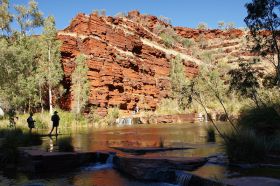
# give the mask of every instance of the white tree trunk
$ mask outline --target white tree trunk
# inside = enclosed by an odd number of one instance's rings
[[[51,79],[50,75],[51,71],[50,73],[51,69],[50,70],[51,61],[51,50],[49,45],[48,48],[48,60],[49,64],[48,69],[48,78],[49,78],[48,82],[49,86],[48,85],[49,89],[49,110],[51,116],[53,112],[52,101],[52,93],[51,86],[50,77]]]
[[[50,84],[49,87],[49,110],[50,108],[49,112],[50,110],[50,114],[51,116],[53,112],[52,101],[52,92]]]

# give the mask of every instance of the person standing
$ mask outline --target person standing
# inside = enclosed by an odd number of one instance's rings
[[[33,113],[30,113],[30,115],[27,119],[27,121],[29,129],[29,133],[31,134],[33,128],[35,128],[35,123],[34,125],[35,121],[33,118]]]
[[[56,129],[56,135],[59,135],[57,133],[57,129],[59,125],[60,118],[58,114],[57,113],[59,112],[55,111],[51,118],[51,120],[53,123],[52,129],[51,130],[49,134],[50,135],[51,135],[54,129],[55,127]]]

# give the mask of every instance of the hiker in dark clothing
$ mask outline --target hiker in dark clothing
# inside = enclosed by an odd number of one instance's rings
[[[51,135],[53,130],[54,130],[54,127],[56,127],[56,135],[59,135],[57,133],[57,129],[59,125],[59,122],[60,118],[57,113],[59,112],[55,111],[51,118],[51,120],[53,123],[53,125],[50,133],[48,134]]]
[[[32,128],[35,128],[35,124],[33,123],[37,122],[33,119],[33,113],[30,113],[30,115],[27,120],[28,125],[29,129],[29,133],[33,132],[32,131]]]

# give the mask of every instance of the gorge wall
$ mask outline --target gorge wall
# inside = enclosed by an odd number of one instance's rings
[[[132,11],[126,16],[119,17],[101,16],[95,13],[89,15],[79,14],[73,19],[68,27],[58,33],[58,38],[62,43],[61,50],[62,60],[62,64],[65,74],[65,78],[63,83],[67,91],[61,103],[64,109],[70,109],[71,105],[71,74],[75,67],[74,61],[77,56],[82,53],[88,57],[87,63],[89,68],[88,75],[90,86],[89,106],[93,105],[97,106],[100,113],[106,113],[107,107],[117,106],[123,110],[132,110],[137,103],[141,110],[142,108],[155,110],[161,99],[170,97],[171,86],[169,77],[170,69],[170,60],[179,54],[182,59],[185,67],[186,76],[191,77],[195,76],[198,72],[198,66],[207,62],[202,55],[206,52],[215,51],[212,55],[212,61],[217,62],[226,58],[228,63],[234,63],[241,59],[247,60],[255,56],[247,48],[244,44],[244,31],[235,29],[227,31],[215,30],[198,30],[180,27],[173,27],[168,23],[154,16],[146,15],[142,15],[137,11]],[[159,25],[172,28],[181,38],[193,39],[193,47],[185,47],[179,43],[175,44],[171,47],[167,48],[159,35],[154,33],[154,29]],[[200,46],[202,38],[208,45]]]

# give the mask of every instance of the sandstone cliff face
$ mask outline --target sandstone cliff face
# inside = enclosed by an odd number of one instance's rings
[[[169,97],[171,88],[169,76],[170,68],[170,60],[178,54],[184,61],[186,75],[191,78],[198,73],[198,65],[205,63],[205,59],[197,52],[220,50],[213,55],[215,61],[229,56],[233,58],[244,56],[255,56],[243,48],[247,47],[243,45],[244,35],[244,31],[235,29],[230,31],[212,30],[203,31],[180,27],[175,27],[174,31],[183,38],[192,39],[198,46],[202,37],[209,43],[206,46],[194,48],[185,48],[180,45],[175,45],[171,48],[166,48],[163,44],[162,39],[152,31],[158,23],[165,26],[172,26],[154,16],[142,15],[136,11],[132,11],[125,17],[108,17],[104,16],[79,14],[73,19],[69,27],[58,33],[58,38],[62,43],[61,49],[62,59],[62,63],[65,74],[64,87],[68,90],[64,98],[62,106],[66,109],[70,109],[71,105],[71,74],[75,68],[74,61],[76,56],[82,53],[88,56],[87,62],[89,69],[88,74],[88,78],[90,82],[90,89],[89,106],[93,105],[98,106],[100,112],[106,113],[106,108],[113,106],[117,106],[123,110],[132,110],[136,104],[142,109],[148,109],[155,110],[161,99]]]
[[[89,105],[95,105],[101,108],[107,108],[111,106],[118,106],[124,110],[132,110],[138,102],[139,108],[155,109],[160,100],[169,96],[170,92],[169,72],[170,70],[170,57],[165,52],[143,42],[143,37],[152,42],[158,39],[149,30],[126,18],[100,17],[95,14],[88,15],[82,14],[78,14],[72,21],[69,27],[64,30],[59,32],[58,37],[62,42],[61,50],[62,58],[62,63],[66,78],[64,84],[68,91],[68,95],[64,101],[68,102],[63,106],[69,109],[71,105],[71,98],[70,94],[71,79],[70,77],[75,67],[73,62],[76,56],[82,53],[88,56],[87,64],[89,68],[88,77],[90,84],[90,90]],[[184,64],[187,75],[191,77],[197,73],[197,65],[187,60]],[[137,11],[135,16],[138,16]]]

